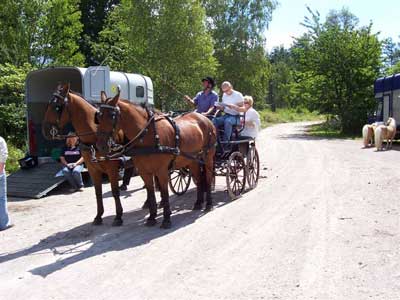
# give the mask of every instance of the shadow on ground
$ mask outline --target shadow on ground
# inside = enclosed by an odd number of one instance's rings
[[[157,226],[150,228],[145,226],[146,216],[149,211],[139,209],[128,212],[124,214],[124,225],[121,227],[110,227],[114,216],[105,217],[103,220],[104,225],[100,226],[93,226],[90,222],[70,229],[65,231],[59,232],[45,238],[38,243],[27,248],[11,253],[6,253],[0,254],[0,264],[9,261],[17,259],[24,256],[35,255],[52,252],[58,258],[55,262],[29,270],[33,274],[45,277],[68,266],[87,259],[93,257],[114,251],[121,251],[143,245],[148,243],[152,240],[156,239],[192,224],[199,218],[207,214],[202,211],[191,211],[196,197],[196,190],[192,189],[181,197],[175,196],[170,196],[171,209],[173,213],[172,218],[172,228],[167,230],[161,229]],[[213,194],[214,208],[223,206],[231,202],[225,192],[218,191]],[[163,210],[159,210],[159,215],[158,220],[160,225]]]

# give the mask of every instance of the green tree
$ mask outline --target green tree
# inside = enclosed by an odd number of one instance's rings
[[[78,48],[77,41],[82,30],[82,25],[80,22],[80,12],[78,8],[78,0],[22,0],[18,1],[4,0],[0,14],[0,63],[11,63],[17,66],[21,66],[26,63],[39,68],[50,65],[80,65],[83,61],[83,57]]]
[[[391,72],[396,71],[395,65],[396,66],[400,61],[400,44],[398,44],[394,43],[392,38],[386,38],[382,43],[382,51],[384,66],[384,71],[387,75],[394,74]]]
[[[271,64],[271,69],[270,86],[269,84],[270,92],[269,103],[274,110],[275,108],[292,107],[297,106],[297,103],[292,103],[290,95],[290,85],[293,81],[293,66],[291,53],[289,49],[285,49],[282,45],[281,47],[274,47],[269,55],[269,60]]]
[[[80,20],[83,26],[81,37],[79,41],[79,45],[81,53],[85,56],[85,61],[87,65],[94,65],[99,63],[94,60],[92,50],[92,43],[97,43],[98,41],[99,34],[103,29],[107,19],[109,13],[116,5],[120,3],[120,0],[80,0],[79,6],[81,13],[81,18]]]
[[[211,36],[207,33],[204,21],[205,13],[199,1],[186,0],[148,1],[122,1],[120,5],[114,9],[107,20],[107,24],[101,33],[100,42],[94,46],[94,52],[98,55],[98,60],[110,65],[115,68],[131,72],[139,72],[150,76],[155,81],[156,105],[164,110],[184,108],[186,104],[177,90],[193,95],[200,87],[200,79],[206,75],[214,75],[217,63],[213,55],[213,46]]]
[[[15,145],[20,147],[25,145],[26,135],[26,124],[25,117],[26,107],[24,101],[24,86],[26,74],[31,70],[31,65],[26,64],[19,68],[9,64],[0,65],[0,135],[11,141]]]
[[[305,35],[298,39],[296,45],[292,48],[297,65],[295,77],[295,84],[291,89],[299,95],[304,92],[302,100],[313,110],[317,109],[322,112],[339,117],[341,124],[342,131],[346,133],[358,131],[360,127],[366,120],[368,115],[373,109],[375,105],[372,88],[374,80],[378,77],[381,64],[381,45],[376,35],[372,33],[372,24],[365,26],[358,26],[358,19],[347,10],[331,11],[324,23],[320,23],[318,14],[314,13],[305,23],[309,29]]]
[[[270,66],[264,49],[265,43],[264,33],[272,17],[272,12],[276,6],[277,2],[273,0],[216,0],[210,1],[204,0],[203,3],[207,10],[208,27],[212,34],[215,44],[215,56],[219,63],[218,76],[221,80],[228,80],[232,82],[236,89],[253,96],[258,104],[262,105],[265,101],[267,94],[270,71]]]

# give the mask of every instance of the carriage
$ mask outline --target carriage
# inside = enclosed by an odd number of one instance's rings
[[[260,172],[260,164],[258,152],[256,146],[255,139],[248,137],[241,137],[240,134],[244,127],[245,116],[241,114],[239,125],[234,127],[232,137],[230,141],[222,141],[218,138],[216,155],[214,160],[215,164],[214,176],[226,177],[226,186],[228,194],[231,199],[235,199],[242,195],[246,190],[246,186],[251,190],[257,186]],[[191,175],[189,170],[185,168],[170,171],[169,187],[174,194],[180,196],[186,193],[191,183]],[[218,137],[223,136],[223,130],[219,129]]]

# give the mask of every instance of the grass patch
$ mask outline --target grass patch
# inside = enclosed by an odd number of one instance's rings
[[[259,111],[261,122],[263,128],[270,126],[274,124],[283,123],[295,122],[308,121],[314,121],[323,120],[325,116],[321,116],[318,112],[311,112],[305,109],[299,108],[295,109],[291,109],[285,108],[287,109],[277,109],[274,113],[270,109],[266,109]]]
[[[19,148],[15,146],[12,144],[9,143],[7,144],[8,148],[8,158],[6,164],[6,170],[8,174],[12,173],[18,170],[19,169],[19,165],[18,160],[24,157],[25,156],[25,152],[24,149]]]
[[[340,128],[336,122],[329,121],[325,121],[325,122],[309,126],[307,133],[311,136],[327,138],[350,139],[356,139],[361,137],[361,135],[359,134],[346,134],[342,132]]]

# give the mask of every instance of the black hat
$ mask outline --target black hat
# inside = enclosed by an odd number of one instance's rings
[[[215,86],[215,82],[213,78],[209,76],[205,77],[202,79],[202,82],[207,81],[211,84],[212,88],[216,87]]]

